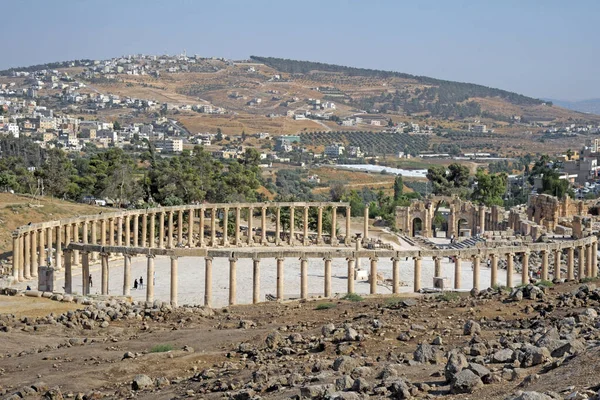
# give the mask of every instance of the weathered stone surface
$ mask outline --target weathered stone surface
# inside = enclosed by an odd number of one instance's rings
[[[447,362],[444,370],[444,374],[448,382],[451,382],[456,374],[468,366],[468,362],[466,356],[462,353],[456,350],[454,350],[449,353]]]
[[[472,393],[483,386],[483,383],[479,376],[469,369],[464,369],[455,375],[451,384],[451,392],[455,394],[464,393]]]
[[[514,356],[514,351],[510,349],[503,349],[496,352],[492,355],[491,362],[494,363],[504,363],[512,361]]]
[[[541,364],[548,361],[552,359],[551,355],[548,349],[544,347],[538,347],[531,345],[526,345],[523,350],[524,354],[523,359],[521,363],[521,367],[529,367]]]
[[[463,334],[466,335],[477,335],[481,334],[481,328],[480,324],[475,321],[471,320],[468,320],[464,325],[463,330]]]
[[[142,374],[137,374],[134,378],[132,382],[132,389],[135,390],[142,390],[153,386],[153,382],[151,378],[146,375]]]
[[[358,366],[358,362],[353,358],[349,356],[341,356],[336,359],[333,364],[333,370],[336,371],[344,372],[348,373]]]
[[[418,345],[416,350],[414,351],[413,356],[414,361],[425,363],[430,363],[435,364],[443,362],[443,354],[440,349],[436,346],[432,346],[428,344],[423,343],[423,344]]]

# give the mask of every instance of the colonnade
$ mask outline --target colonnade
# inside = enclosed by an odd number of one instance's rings
[[[442,277],[441,258],[450,258],[454,264],[454,290],[490,287],[499,285],[498,263],[501,258],[506,260],[506,287],[530,283],[530,253],[539,252],[541,256],[540,280],[548,280],[551,272],[555,279],[562,279],[562,253],[567,253],[566,279],[575,279],[574,256],[577,249],[579,260],[578,279],[597,275],[597,238],[593,236],[581,239],[550,244],[537,243],[520,246],[477,249],[419,250],[394,251],[390,250],[342,249],[335,251],[304,249],[241,249],[233,251],[222,249],[149,249],[77,244],[71,244],[65,252],[65,292],[71,293],[71,260],[76,250],[81,251],[83,261],[82,282],[84,295],[89,293],[89,261],[93,252],[98,250],[101,260],[101,293],[109,296],[109,254],[123,253],[123,295],[129,295],[131,284],[131,255],[147,256],[146,301],[154,301],[155,256],[169,256],[171,261],[170,276],[170,301],[175,307],[178,303],[178,259],[185,256],[204,257],[204,304],[212,307],[213,291],[213,261],[215,257],[226,258],[229,263],[229,275],[228,296],[230,305],[236,304],[238,288],[237,272],[239,259],[252,259],[252,302],[260,302],[260,272],[261,260],[276,259],[276,300],[284,300],[284,278],[289,260],[298,260],[300,269],[300,299],[308,299],[308,259],[323,259],[323,298],[332,297],[332,260],[343,258],[347,263],[347,293],[355,293],[355,268],[358,259],[369,259],[370,294],[378,294],[378,264],[380,259],[389,258],[392,262],[391,293],[400,293],[400,270],[401,260],[412,259],[414,272],[413,287],[414,293],[422,290],[422,261],[428,258],[434,261],[434,277]],[[462,260],[471,260],[473,283],[470,288],[461,287]],[[522,267],[520,282],[513,282],[515,257],[520,257]],[[490,282],[481,282],[480,275],[482,264],[487,265],[489,260]],[[553,262],[549,262],[551,253]]]
[[[337,216],[341,209],[346,217],[352,213],[348,203],[322,202],[309,203],[303,202],[286,203],[252,203],[206,204],[187,206],[166,207],[101,214],[28,225],[17,228],[13,233],[13,264],[12,273],[15,280],[22,281],[38,277],[38,266],[51,266],[59,270],[64,267],[63,249],[72,243],[97,244],[104,246],[125,246],[147,248],[169,249],[181,247],[202,248],[263,246],[275,245],[280,246],[327,246],[350,245],[351,239],[350,218],[346,218],[345,228],[341,240],[338,231]],[[80,252],[75,249],[71,262],[72,267],[81,266]],[[324,210],[330,211],[329,230],[325,232]],[[363,237],[368,238],[368,218],[364,223]],[[93,252],[90,256],[92,262],[98,261],[99,253]],[[311,230],[311,220],[313,216],[316,220]],[[241,225],[245,219],[246,226]],[[365,213],[368,217],[368,208]]]

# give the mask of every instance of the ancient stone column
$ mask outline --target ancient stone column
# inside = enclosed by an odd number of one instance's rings
[[[69,249],[64,251],[65,258],[64,263],[64,271],[65,287],[64,285],[65,294],[72,294],[72,267],[73,251]]]
[[[73,242],[75,243],[79,243],[79,223],[75,223],[74,225],[73,223]],[[79,266],[80,264],[79,250],[74,250],[73,253],[73,258],[72,265],[75,266]],[[49,251],[51,254],[51,243],[48,244]]]
[[[241,218],[240,207],[235,207],[235,230],[234,235],[235,245],[239,247],[241,245],[240,234]]]
[[[30,268],[31,276],[33,277],[37,277],[38,275],[38,259],[37,248],[38,250],[37,241],[37,231],[34,230],[30,232],[31,247]]]
[[[348,246],[351,244],[351,207],[347,205],[346,210],[346,224],[345,241],[345,245]]]
[[[364,214],[364,220],[363,237],[364,239],[368,239],[369,234],[368,236],[369,217],[369,208],[367,207],[365,207]]]
[[[331,230],[331,238],[330,242],[332,246],[336,246],[338,244],[337,233],[337,207],[333,206],[332,208],[332,212],[331,225],[332,223]]]
[[[97,221],[92,219],[91,224],[91,243],[95,245],[98,244],[97,231]],[[59,233],[58,234],[62,241],[62,237],[61,228],[60,226],[57,228]],[[92,252],[91,255],[91,259],[95,260],[96,258],[96,252]]]
[[[277,257],[277,285],[276,296],[278,301],[282,301],[284,297],[284,258],[279,257],[278,259]]]
[[[170,286],[170,303],[172,307],[178,307],[178,256],[171,256],[171,263]]]
[[[356,259],[353,257],[349,257],[346,259],[348,264],[347,271],[348,276],[347,281],[347,292],[350,293],[354,293],[355,289],[354,284],[355,283],[354,279],[355,263]]]
[[[542,258],[541,267],[541,280],[546,281],[548,280],[548,253],[546,250],[542,250],[541,253]]]
[[[260,258],[253,258],[253,304],[257,304],[260,300]]]
[[[393,257],[391,258],[393,270],[392,279],[393,284],[392,293],[395,294],[399,293],[400,285],[400,274],[399,267],[400,261],[399,257]]]
[[[101,295],[108,295],[109,291],[109,253],[104,252],[100,254],[101,258]]]
[[[84,296],[89,295],[90,289],[89,277],[90,273],[90,268],[89,270],[90,262],[90,253],[85,251],[81,252],[82,258],[82,293]]]
[[[212,208],[211,209],[211,246],[217,246],[216,233],[216,208],[214,207]]]
[[[45,257],[46,253],[44,244],[45,240],[44,238],[45,234],[43,228],[38,231],[38,265],[41,266],[47,265]]]
[[[239,247],[242,243],[240,239],[240,232],[241,220],[242,218],[240,214],[240,209],[239,207],[235,207],[235,230],[234,235],[235,245]]]
[[[248,209],[248,221],[247,240],[247,244],[251,247],[254,243],[253,228],[254,208],[250,206]]]
[[[29,236],[29,232],[25,232],[22,236],[20,240],[21,240],[19,244],[21,247],[22,252],[19,254],[22,258],[22,263],[21,261],[22,266],[24,279],[28,280],[31,279],[30,260],[31,262],[31,242]]]
[[[148,227],[148,215],[146,214],[142,214],[142,219],[141,240],[141,247],[147,247],[148,245],[148,231],[147,233]]]
[[[155,246],[156,230],[156,214],[154,213],[150,213],[149,216],[150,227],[149,228],[148,247],[150,248],[154,248]]]
[[[56,268],[61,269],[63,264],[62,261],[63,254],[62,241],[62,228],[60,225],[56,227],[56,239],[55,258],[55,262]]]
[[[223,220],[222,218],[223,224],[223,243],[222,241],[223,246],[227,246],[229,245],[228,234],[228,220],[229,208],[225,207],[223,211]]]
[[[109,218],[108,239],[110,247],[115,245],[115,223],[114,218]]]
[[[317,244],[322,244],[323,242],[322,233],[323,225],[322,221],[323,215],[323,208],[322,206],[318,206],[317,225]]]
[[[281,213],[281,209],[280,207],[276,207],[276,221],[275,244],[280,246],[281,242],[281,223],[280,219]]]
[[[213,257],[205,257],[205,290],[204,303],[206,307],[212,307],[212,265]]]
[[[377,267],[378,257],[376,256],[372,256],[374,257],[370,257],[370,294],[376,294],[377,292]]]
[[[188,212],[188,245],[190,248],[195,247],[193,236],[194,236],[194,226],[195,222],[194,220],[195,214],[195,210],[191,208]]]
[[[562,253],[561,250],[554,250],[554,279],[560,280],[561,278],[561,257]]]
[[[591,244],[587,244],[586,247],[586,271],[586,276],[591,277],[593,276],[592,268],[592,248]]]
[[[139,247],[139,216],[138,214],[134,214],[133,219],[133,246],[135,247]]]
[[[169,211],[168,213],[167,211],[168,225],[167,244],[167,248],[171,249],[175,246],[173,246],[174,234],[174,220],[173,211]]]
[[[267,225],[266,212],[267,208],[268,207],[264,206],[261,209],[261,243],[262,245],[266,245],[268,244],[267,239]]]
[[[433,258],[434,262],[434,277],[441,277],[442,275],[442,269],[441,264],[442,258],[438,256],[434,256]]]
[[[123,219],[120,215],[118,218],[117,216],[117,246],[123,246]],[[74,237],[74,241],[78,241],[75,239]]]
[[[123,291],[123,295],[126,296],[130,296],[131,282],[131,255],[129,254],[124,254],[124,270]]]
[[[158,212],[159,224],[159,230],[158,235],[159,239],[158,240],[158,248],[164,248],[165,246],[165,212],[160,212],[159,214]]]
[[[47,252],[46,256],[46,260],[47,264],[51,264],[51,260],[53,256],[53,248],[52,246],[53,242],[52,227],[47,227],[46,229],[45,227],[46,242]],[[57,269],[61,267],[57,265],[53,266]]]
[[[146,302],[154,302],[154,280],[155,260],[155,256],[151,254],[147,254],[147,266],[146,289]]]
[[[20,261],[20,240],[18,234],[13,234],[13,243],[12,250],[13,248],[12,261],[12,276],[14,281],[19,281]],[[21,281],[23,278],[21,275]]]
[[[324,297],[327,298],[331,297],[331,265],[332,261],[331,257],[325,257],[324,260],[325,263],[324,268]]]
[[[529,252],[524,252],[522,256],[522,265],[521,282],[524,286],[525,285],[529,283]]]
[[[177,241],[176,245],[178,246],[183,245],[183,210],[178,210],[177,229]]]
[[[591,256],[592,264],[592,277],[597,277],[598,275],[598,266],[597,253],[598,245],[597,241],[596,241],[592,243],[592,252]]]
[[[573,247],[569,247],[568,249],[567,247],[567,279],[570,280],[574,280],[574,249]]]
[[[293,245],[295,241],[294,239],[295,233],[294,231],[295,227],[295,207],[291,205],[290,210],[290,228],[288,242],[289,245]]]
[[[491,271],[490,270],[491,276],[491,287],[495,287],[498,283],[497,271],[498,269],[498,259],[497,255],[493,253],[489,255],[490,259],[490,263]]]
[[[301,278],[301,288],[300,295],[301,299],[307,299],[308,297],[308,259],[304,256],[303,255],[300,259],[301,263],[300,262]]]
[[[582,279],[585,278],[585,263],[584,246],[577,246],[579,258],[578,273],[578,279]]]
[[[309,215],[309,207],[305,206],[303,210],[303,245],[307,246],[307,245],[311,244],[309,242],[308,230],[309,232],[309,225],[308,221]]]
[[[205,232],[205,210],[206,209],[202,208],[199,211],[199,246],[204,248],[205,244],[204,240]]]
[[[461,258],[458,254],[454,258],[455,269],[454,274],[454,288],[456,289],[460,289],[461,287]]]
[[[414,263],[414,292],[419,292],[421,289],[421,262],[422,258],[419,256],[415,257],[413,257]]]
[[[131,219],[130,215],[126,215],[124,221],[125,226],[124,239],[124,246],[130,246],[131,244]]]
[[[237,263],[238,257],[230,257],[229,260],[229,305],[236,305],[237,283]]]
[[[480,274],[480,256],[475,254],[472,258],[473,268],[473,288],[479,290],[479,284],[480,278],[479,280]]]
[[[513,253],[507,253],[506,258],[507,256],[507,282],[506,286],[509,288],[513,288],[513,283],[512,279],[513,275],[514,255]]]
[[[107,244],[107,230],[106,232],[107,225],[107,221],[104,219],[102,219],[101,222],[101,245],[104,246]],[[68,245],[68,240],[65,241],[65,246]]]

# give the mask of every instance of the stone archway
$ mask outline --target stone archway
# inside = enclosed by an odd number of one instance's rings
[[[421,235],[424,227],[422,219],[420,217],[416,217],[412,219],[411,228],[411,236]]]

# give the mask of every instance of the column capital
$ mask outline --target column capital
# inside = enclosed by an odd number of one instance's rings
[[[421,256],[415,256],[414,255],[413,260],[417,261],[418,259],[419,261],[423,259],[422,258]]]
[[[300,257],[299,260],[302,261],[306,261],[306,262],[308,261],[308,257],[307,257],[304,255]]]
[[[328,255],[324,257],[323,260],[326,261],[332,261],[332,259],[331,255]]]
[[[205,261],[213,261],[213,257],[211,256],[208,256],[204,257]]]
[[[400,257],[396,256],[394,256],[389,259],[393,262],[397,262],[400,261]]]
[[[346,260],[349,261],[356,261],[356,257],[352,257],[354,256],[350,257],[347,257]]]
[[[453,256],[455,260],[461,260],[462,258],[460,254],[457,254]]]
[[[148,259],[152,259],[156,257],[154,254],[146,254],[146,256]]]
[[[376,255],[371,256],[369,257],[370,261],[378,261],[379,259],[380,258]]]
[[[238,257],[232,256],[230,257],[229,258],[229,262],[236,262],[238,261]]]
[[[275,260],[280,261],[285,261],[285,257],[283,256],[279,256],[275,258],[277,259]]]
[[[260,262],[261,260],[261,258],[257,256],[253,257],[252,256],[252,261],[255,262]]]
[[[170,258],[172,260],[178,260],[179,256],[175,255],[171,255]]]
[[[99,253],[101,257],[109,257],[110,255],[110,253],[108,252],[101,252]],[[65,249],[62,251],[65,251],[69,250],[70,252],[70,249]]]
[[[479,259],[481,258],[480,254],[475,254],[470,257],[474,259]]]

